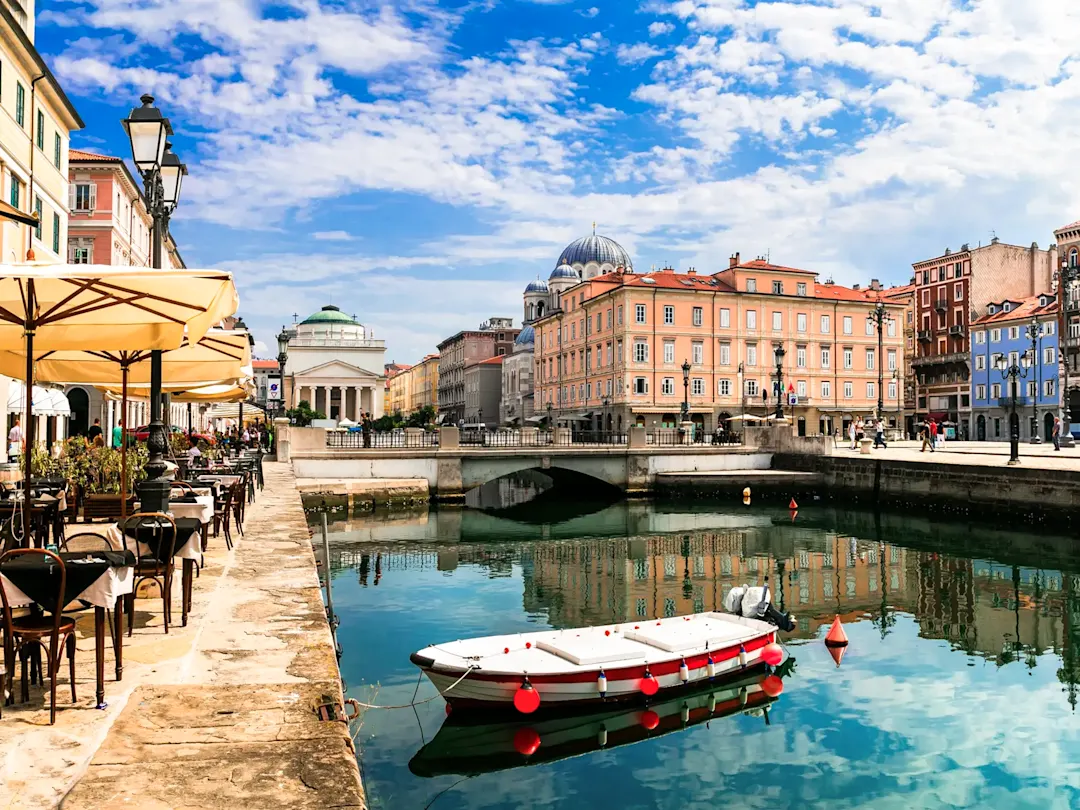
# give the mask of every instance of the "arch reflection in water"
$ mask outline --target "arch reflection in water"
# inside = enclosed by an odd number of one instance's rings
[[[495,479],[465,493],[465,506],[507,519],[525,523],[546,524],[556,523],[599,512],[622,500],[623,494],[621,490],[595,478],[566,469],[557,468],[549,470],[527,469]]]
[[[418,776],[475,775],[530,765],[537,765],[640,742],[715,720],[742,713],[760,716],[767,725],[769,706],[781,697],[761,686],[767,675],[758,675],[717,686],[702,687],[665,701],[654,704],[572,714],[538,721],[490,722],[461,712],[461,719],[452,713],[435,737],[410,760],[409,769]],[[776,673],[781,678],[789,676],[796,663],[790,657]],[[522,751],[523,733],[531,744]]]

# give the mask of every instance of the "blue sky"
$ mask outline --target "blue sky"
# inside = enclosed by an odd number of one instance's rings
[[[72,146],[123,155],[128,152],[119,121],[143,92],[152,92],[174,124],[176,149],[191,169],[173,231],[190,266],[216,266],[235,272],[245,318],[268,347],[281,325],[331,302],[355,314],[388,342],[387,358],[412,363],[452,332],[494,315],[521,316],[521,291],[530,278],[550,273],[564,244],[596,227],[628,248],[638,269],[665,264],[714,272],[735,252],[817,270],[842,282],[907,280],[912,262],[997,236],[1020,245],[1052,242],[1054,228],[1080,217],[1072,192],[1080,125],[1080,7],[1065,0],[500,0],[39,0],[37,42],[88,124]]]

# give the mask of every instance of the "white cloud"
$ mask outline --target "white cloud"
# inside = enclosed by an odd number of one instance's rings
[[[659,56],[665,52],[661,49],[646,43],[637,43],[632,45],[620,44],[617,49],[617,58],[620,64],[626,65],[639,64]]]
[[[648,26],[648,32],[651,37],[656,37],[666,35],[672,33],[675,29],[675,25],[669,22],[656,21]]]
[[[352,241],[355,237],[343,230],[336,230],[332,231],[317,231],[312,234],[312,238],[318,241]]]

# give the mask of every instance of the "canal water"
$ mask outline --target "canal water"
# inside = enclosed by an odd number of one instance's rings
[[[579,503],[562,496],[521,503],[522,482],[481,499],[484,508],[365,516],[329,515],[333,591],[348,696],[379,705],[407,704],[436,694],[409,661],[409,654],[429,644],[472,636],[615,622],[719,609],[731,586],[770,579],[774,593],[796,617],[797,629],[783,638],[794,662],[775,701],[742,703],[738,686],[655,706],[650,718],[640,708],[536,729],[541,744],[529,758],[519,753],[521,724],[470,727],[447,719],[440,697],[412,708],[367,711],[357,741],[372,808],[679,808],[1038,808],[1080,808],[1080,556],[1068,538],[905,515],[878,515],[805,503],[798,511],[736,503]],[[821,640],[833,617],[840,614],[851,643],[838,666]]]

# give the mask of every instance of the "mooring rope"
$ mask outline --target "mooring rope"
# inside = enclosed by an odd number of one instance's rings
[[[442,692],[424,700],[417,702],[415,698],[419,688],[420,682],[419,678],[417,685],[412,701],[407,704],[383,706],[365,703],[360,701],[352,701],[361,707],[371,709],[399,709],[408,708],[425,704],[435,700],[451,690],[461,683],[473,669],[480,669],[479,665],[475,664],[470,664],[460,678]]]

